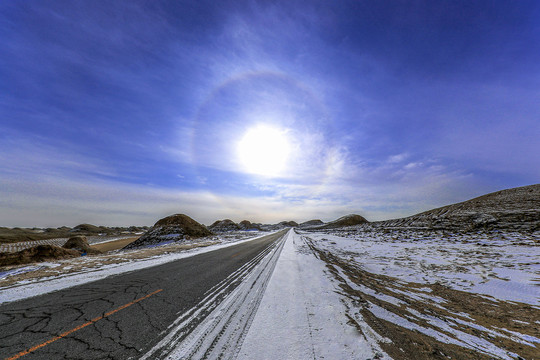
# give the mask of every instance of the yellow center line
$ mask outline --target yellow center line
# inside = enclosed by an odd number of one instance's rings
[[[17,359],[34,351],[38,349],[48,345],[68,335],[86,327],[100,320],[113,314],[130,306],[134,304],[150,297],[164,290],[163,289],[159,289],[155,291],[131,302],[121,306],[118,308],[106,313],[103,315],[95,318],[85,323],[67,331],[40,344],[23,351],[11,357],[4,359],[7,360],[13,360]]]
[[[234,254],[230,257],[233,258],[237,256],[240,255],[241,252],[238,252]]]

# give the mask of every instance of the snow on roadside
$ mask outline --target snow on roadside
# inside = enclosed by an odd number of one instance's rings
[[[329,232],[301,232],[303,238],[329,265],[336,279],[341,282],[348,313],[363,330],[366,322],[382,336],[389,338],[390,342],[382,347],[393,357],[402,358],[403,353],[431,353],[460,359],[472,352],[499,359],[536,358],[531,354],[538,354],[537,346],[540,342],[540,333],[533,320],[539,316],[537,275],[539,268],[537,238],[516,238],[514,234],[504,234],[504,241],[493,242],[484,234],[454,234],[442,237],[435,233],[417,233],[409,231],[373,232],[337,236]]]
[[[532,235],[526,237],[521,234],[498,234],[499,239],[493,239],[491,234],[446,234],[442,236],[436,233],[427,233],[407,231],[385,233],[373,231],[343,236],[334,235],[330,232],[309,233],[309,237],[315,241],[320,248],[361,264],[366,271],[396,277],[404,281],[432,283],[437,282],[458,290],[488,295],[501,300],[522,302],[536,306],[540,305],[537,284],[540,267],[540,248],[537,244],[540,239]]]
[[[221,243],[203,247],[199,247],[179,252],[166,253],[142,259],[130,259],[124,262],[103,265],[96,267],[92,267],[84,268],[80,271],[73,273],[21,281],[16,284],[0,288],[0,304],[11,302],[36,296],[51,292],[68,288],[103,279],[110,276],[146,268],[163,264],[169,262],[211,251],[231,246],[256,239],[267,235],[270,233],[266,233],[256,236],[241,240],[232,238],[219,239]],[[44,267],[54,268],[56,263],[42,263],[16,269],[10,272],[9,275],[38,270]],[[99,261],[99,256],[85,257],[63,260],[62,263],[72,263],[75,261],[84,263]],[[130,254],[141,250],[133,250],[122,253],[128,258]]]
[[[324,263],[319,260],[299,236],[292,230],[288,233],[286,241],[256,315],[240,350],[238,360],[255,359],[261,360],[272,359],[366,359],[374,356],[378,359],[389,359],[374,339],[367,339],[361,336],[355,328],[348,324],[345,314],[345,307],[336,293],[338,289],[326,271]]]

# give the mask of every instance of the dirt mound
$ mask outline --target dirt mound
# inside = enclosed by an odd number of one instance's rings
[[[261,230],[260,225],[252,223],[251,222],[247,220],[242,220],[238,225],[239,229],[242,230],[247,231],[252,230],[256,230],[260,231]]]
[[[318,227],[318,229],[326,229],[343,227],[350,226],[358,225],[368,223],[368,221],[363,217],[359,215],[355,214],[350,214],[328,223],[328,224]]]
[[[92,234],[103,233],[107,233],[111,231],[107,227],[101,226],[97,226],[89,224],[80,224],[76,226],[69,232],[79,232],[87,234],[91,233]]]
[[[67,249],[71,249],[79,251],[82,253],[92,254],[96,254],[101,253],[101,252],[91,247],[88,242],[86,236],[79,235],[69,238],[68,240],[63,246],[63,248]]]
[[[402,228],[471,231],[486,229],[493,229],[523,231],[540,231],[540,184],[527,186],[509,189],[488,194],[466,201],[431,210],[404,218],[373,223],[374,226],[388,228]]]
[[[225,220],[220,220],[216,221],[211,225],[207,228],[210,230],[214,232],[225,232],[236,231],[240,230],[240,228],[238,224],[229,219],[223,219]]]
[[[183,214],[176,214],[163,218],[156,222],[149,232],[158,228],[168,229],[169,231],[180,230],[182,234],[192,237],[201,237],[205,236],[212,235],[212,232],[208,230],[205,226],[199,223],[188,216]]]
[[[52,245],[41,245],[30,248],[14,253],[0,253],[0,266],[16,265],[51,260],[63,259],[67,258],[78,257],[81,255],[78,251],[64,248]]]
[[[164,218],[157,221],[154,226],[150,229],[138,239],[127,246],[123,249],[129,249],[154,245],[165,242],[188,240],[191,238],[196,238],[208,236],[213,234],[208,228],[194,220],[188,216],[183,214],[176,214]]]

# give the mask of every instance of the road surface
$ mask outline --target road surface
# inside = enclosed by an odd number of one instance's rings
[[[157,266],[106,278],[102,280],[15,302],[0,305],[0,359],[100,359],[161,358],[167,355],[172,345],[191,341],[192,345],[184,351],[188,354],[195,354],[206,349],[198,349],[201,337],[213,335],[215,339],[208,347],[214,349],[224,331],[217,328],[218,320],[209,321],[206,316],[218,307],[222,313],[227,307],[231,317],[220,319],[222,326],[235,326],[239,328],[228,332],[234,335],[234,341],[241,341],[243,332],[248,327],[283,244],[285,230],[261,238]],[[248,302],[246,296],[252,296],[248,301],[254,305],[239,316],[235,302]],[[251,279],[250,287],[240,294],[239,290],[247,279]],[[201,336],[201,322],[205,325]]]

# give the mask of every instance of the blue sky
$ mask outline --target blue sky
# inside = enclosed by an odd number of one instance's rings
[[[533,1],[218,1],[2,1],[0,9],[0,226],[71,226],[84,222],[107,225],[151,224],[165,215],[181,212],[207,224],[222,218],[268,222],[318,218],[327,221],[348,213],[360,213],[371,221],[399,217],[506,188],[538,183],[540,173],[540,3]],[[281,171],[270,174],[255,174],[239,158],[238,145],[247,132],[258,126],[268,126],[284,135],[289,150]]]

